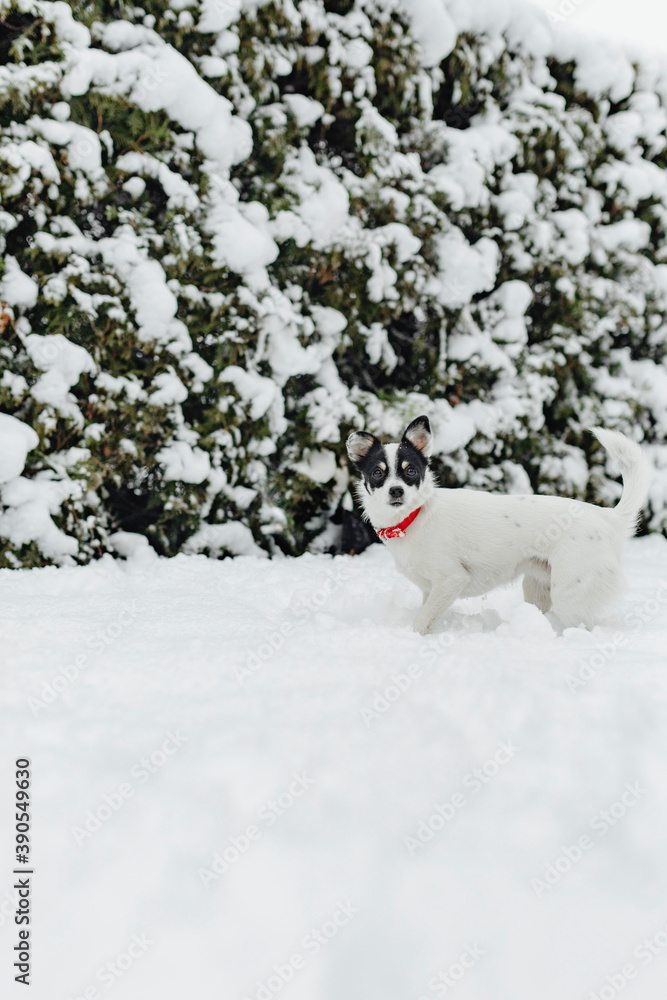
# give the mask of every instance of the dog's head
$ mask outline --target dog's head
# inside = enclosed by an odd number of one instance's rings
[[[362,478],[357,489],[359,499],[369,520],[378,529],[389,527],[401,521],[426,501],[432,493],[435,484],[428,465],[433,439],[429,421],[426,416],[420,416],[411,422],[406,429],[400,442],[383,445],[378,438],[367,432],[354,432],[347,438],[347,452],[351,461],[361,474]]]

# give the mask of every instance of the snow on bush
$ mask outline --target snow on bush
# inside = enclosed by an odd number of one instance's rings
[[[433,416],[441,483],[512,491],[540,490],[614,502],[620,485],[586,428],[599,422],[645,442],[658,468],[650,511],[650,527],[667,529],[667,65],[632,63],[622,51],[575,38],[553,38],[546,17],[518,2],[418,0],[147,0],[144,7],[98,0],[74,6],[45,0],[0,0],[6,31],[0,68],[0,232],[3,254],[0,293],[0,466],[12,474],[0,489],[0,566],[86,560],[115,549],[113,538],[144,534],[159,553],[203,551],[211,555],[335,547],[353,504],[342,440],[354,426],[393,436],[420,411]]]

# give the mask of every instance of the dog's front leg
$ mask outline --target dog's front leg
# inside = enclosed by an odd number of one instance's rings
[[[413,567],[399,567],[405,576],[420,589],[422,596],[422,608],[426,602],[432,589],[432,583],[427,577],[422,574],[417,572]]]
[[[452,573],[435,581],[430,592],[426,598],[422,607],[414,619],[413,629],[422,634],[428,633],[437,619],[446,611],[462,592],[467,582],[467,577],[460,573],[456,574]]]

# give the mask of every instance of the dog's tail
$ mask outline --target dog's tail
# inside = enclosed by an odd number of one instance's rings
[[[652,476],[652,468],[645,454],[638,444],[619,432],[597,427],[591,430],[620,469],[623,481],[623,490],[621,498],[614,510],[615,514],[619,517],[630,534],[634,534],[640,513],[646,501]]]

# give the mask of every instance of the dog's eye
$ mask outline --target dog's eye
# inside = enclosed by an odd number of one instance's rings
[[[417,470],[411,465],[410,465],[406,468],[405,472],[408,477],[413,477],[417,475]]]
[[[373,472],[372,474],[372,478],[376,480],[380,480],[383,476],[383,472],[380,468],[376,468]]]

